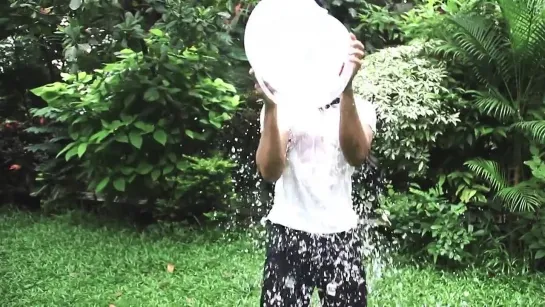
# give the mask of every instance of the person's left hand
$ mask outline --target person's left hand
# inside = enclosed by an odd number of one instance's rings
[[[350,34],[351,40],[350,44],[349,60],[353,65],[353,70],[352,75],[348,84],[346,88],[351,88],[352,82],[353,79],[358,72],[362,65],[362,61],[365,55],[365,50],[363,43],[357,39],[355,35],[352,33]]]

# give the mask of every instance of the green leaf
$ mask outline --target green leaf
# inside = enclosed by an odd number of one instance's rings
[[[185,132],[185,134],[189,137],[193,139],[202,140],[200,141],[205,141],[209,135],[209,133],[208,132],[200,133],[195,132],[191,130],[186,129]]]
[[[140,149],[142,145],[143,140],[141,134],[141,132],[137,131],[131,131],[129,134],[129,139],[131,144],[138,149]]]
[[[484,236],[486,233],[486,231],[482,229],[476,231],[472,234],[476,237],[480,236]]]
[[[135,170],[131,167],[121,167],[121,173],[123,173],[125,175],[129,175],[133,173],[134,171]]]
[[[128,182],[131,183],[133,182],[137,175],[135,174],[133,174],[133,175],[129,177]]]
[[[120,116],[121,120],[123,123],[124,124],[130,124],[135,120],[136,116],[132,115],[128,115],[124,113],[121,113]]]
[[[87,149],[88,144],[86,143],[81,143],[78,147],[77,153],[79,158],[81,158],[83,156]]]
[[[139,164],[136,170],[137,173],[143,175],[149,174],[152,171],[153,167],[153,166],[145,162],[143,162]]]
[[[120,120],[114,120],[114,121],[110,123],[109,128],[111,130],[115,130],[124,125]]]
[[[110,126],[110,123],[106,121],[103,119],[101,119],[101,123],[103,128],[113,130]]]
[[[72,148],[67,152],[65,156],[65,160],[68,161],[74,156],[78,153],[78,147],[74,147]]]
[[[99,143],[110,134],[110,131],[106,130],[101,130],[90,137],[89,141],[91,142],[96,141],[96,143]]]
[[[136,94],[132,93],[128,95],[124,100],[124,105],[126,108],[130,106],[136,99]]]
[[[174,170],[174,166],[172,165],[168,165],[164,167],[163,170],[163,175],[166,175],[170,173]]]
[[[118,191],[122,192],[126,191],[125,190],[126,183],[125,178],[117,178],[113,183],[114,188]]]
[[[542,249],[544,247],[541,243],[540,245],[540,242],[535,242],[529,245],[530,250],[531,249]]]
[[[158,179],[161,174],[161,171],[159,170],[154,170],[151,174],[152,180],[155,181]]]
[[[179,161],[176,166],[179,170],[183,171],[187,169],[188,165],[188,162],[183,160],[181,161]]]
[[[77,46],[68,46],[64,51],[64,55],[65,59],[69,62],[74,62],[77,60],[78,50]]]
[[[136,121],[138,122],[134,123],[134,126],[143,131],[146,133],[149,133],[155,130],[155,126],[153,124],[149,124],[142,121]]]
[[[79,9],[80,8],[82,4],[82,0],[71,0],[69,5],[70,9],[75,10]]]
[[[59,152],[56,157],[57,158],[59,157],[66,152],[71,149],[77,144],[75,143],[70,143]]]
[[[221,122],[217,121],[214,119],[209,121],[210,123],[210,124],[219,129],[221,128]]]
[[[121,133],[117,135],[115,139],[118,142],[124,143],[128,143],[129,141],[128,137],[125,133]]]
[[[167,156],[169,160],[173,163],[176,163],[178,159],[177,158],[176,154],[172,153],[168,153]]]
[[[188,129],[186,129],[185,132],[186,135],[192,139],[195,139],[195,133],[192,131]]]
[[[544,257],[545,257],[545,249],[540,249],[542,250],[537,251],[535,255],[535,259],[540,259]]]
[[[144,94],[144,100],[149,102],[153,102],[158,100],[160,97],[160,95],[158,89],[154,87],[150,87],[152,88],[148,88]]]
[[[110,180],[110,177],[105,177],[100,181],[95,190],[96,193],[98,193],[100,192],[106,187]]]
[[[71,131],[70,128],[68,133],[71,139],[72,138],[73,140],[77,140],[78,136],[79,138],[79,133],[76,131]]]
[[[157,36],[161,37],[163,36],[163,32],[159,29],[155,28],[154,29],[150,29],[149,32],[154,35]]]
[[[163,145],[166,145],[167,139],[167,135],[165,131],[161,129],[157,130],[156,130],[153,135],[154,139],[159,143]]]

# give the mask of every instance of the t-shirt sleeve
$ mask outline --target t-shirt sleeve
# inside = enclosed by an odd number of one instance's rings
[[[289,114],[286,114],[286,112],[282,112],[282,108],[278,106],[277,107],[277,117],[279,130],[280,132],[284,132],[289,131],[290,127],[290,125]],[[259,123],[260,127],[260,132],[263,132],[264,127],[265,107],[266,106],[263,106],[260,113]]]
[[[361,123],[369,125],[374,134],[376,130],[377,119],[376,108],[374,104],[369,101],[361,98],[356,98],[356,106],[359,118]]]

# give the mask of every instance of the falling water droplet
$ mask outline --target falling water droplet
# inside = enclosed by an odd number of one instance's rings
[[[328,283],[326,287],[326,291],[327,295],[332,296],[336,296],[337,285],[336,283],[332,281],[333,282]]]

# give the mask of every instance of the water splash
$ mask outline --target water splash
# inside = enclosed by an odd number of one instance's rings
[[[248,252],[262,252],[267,239],[267,232],[264,226],[263,219],[267,214],[272,206],[273,192],[273,185],[262,181],[255,168],[255,150],[258,146],[259,134],[259,127],[255,116],[254,120],[235,120],[232,124],[230,134],[244,136],[222,144],[232,159],[236,162],[238,166],[233,175],[234,192],[237,200],[231,205],[229,219],[223,224],[227,229],[238,230],[243,229],[245,233],[253,243]],[[376,163],[368,162],[353,175],[353,198],[355,207],[360,217],[360,226],[354,233],[355,237],[362,243],[360,252],[365,264],[367,291],[372,292],[376,282],[380,280],[387,268],[392,265],[391,253],[396,249],[395,243],[389,241],[386,235],[379,231],[382,223],[381,218],[373,215],[373,209],[377,206],[379,197],[383,192],[385,182]],[[282,279],[284,286],[271,287],[268,291],[268,298],[273,306],[275,301],[279,306],[283,306],[286,294],[280,290],[295,291],[295,280],[293,276],[289,275]],[[297,306],[306,306],[312,300],[311,295],[315,288],[304,288],[304,295],[297,297]],[[336,295],[341,286],[331,279],[325,286],[325,295]],[[299,254],[312,253],[304,240],[291,239],[299,244],[297,250]],[[336,260],[318,257],[317,261],[325,262]],[[353,274],[354,270],[347,265],[347,274]]]

